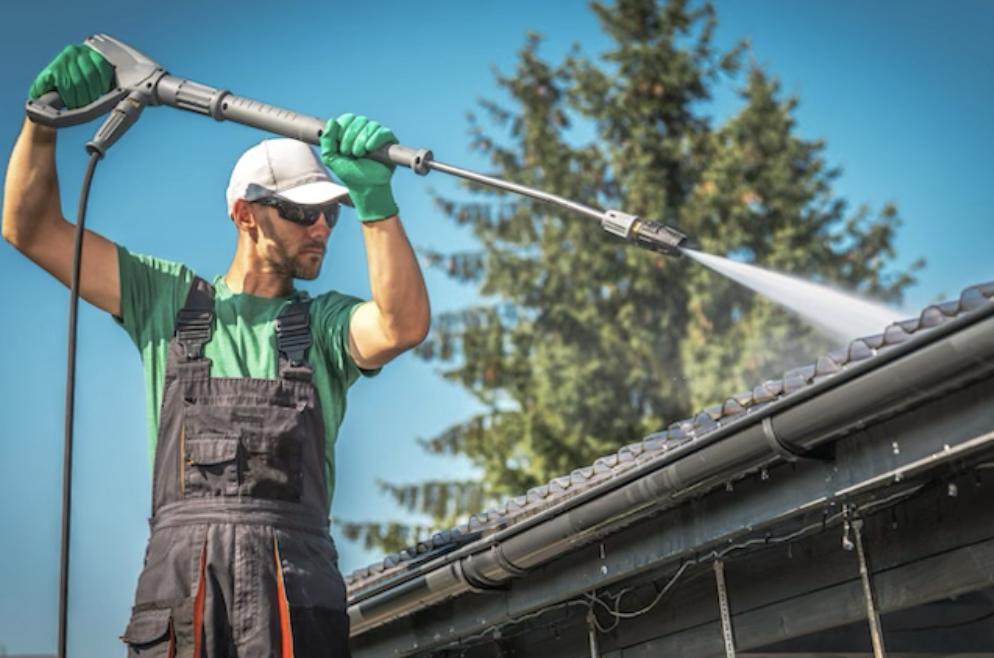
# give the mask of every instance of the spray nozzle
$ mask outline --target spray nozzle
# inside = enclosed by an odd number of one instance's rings
[[[640,221],[634,225],[631,239],[640,247],[678,258],[682,256],[682,247],[686,241],[686,236],[670,227],[654,221]]]
[[[682,257],[682,247],[686,241],[686,236],[680,232],[672,228],[651,220],[642,220],[636,216],[612,210],[605,213],[602,218],[602,227],[608,232],[633,242],[643,248],[674,257]]]

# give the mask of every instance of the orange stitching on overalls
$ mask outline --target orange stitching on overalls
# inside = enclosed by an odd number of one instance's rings
[[[197,592],[195,596],[193,616],[194,658],[201,658],[202,654],[204,601],[205,597],[206,583],[205,573],[206,567],[206,548],[207,538],[205,535],[201,554],[198,578]]]
[[[293,647],[292,629],[290,624],[289,605],[286,596],[284,579],[281,558],[279,552],[278,542],[274,534],[274,557],[276,565],[276,571],[280,626],[281,634],[281,658],[293,658],[294,654]]]

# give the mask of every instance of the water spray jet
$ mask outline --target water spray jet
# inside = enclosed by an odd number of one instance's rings
[[[798,314],[832,337],[845,342],[860,337],[878,334],[886,327],[902,318],[902,312],[803,279],[772,271],[750,264],[737,261],[687,248],[682,248],[687,256],[716,272],[749,288],[780,305]]]

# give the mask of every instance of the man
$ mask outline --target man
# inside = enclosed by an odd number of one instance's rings
[[[372,374],[394,357],[425,339],[430,312],[423,278],[398,216],[390,185],[393,168],[361,156],[395,139],[389,129],[348,113],[328,122],[321,143],[321,159],[306,143],[272,138],[250,149],[235,164],[227,191],[228,211],[238,233],[235,254],[228,272],[209,283],[182,265],[132,253],[92,232],[85,233],[80,279],[80,296],[116,318],[139,347],[144,365],[153,465],[151,533],[130,622],[123,636],[131,656],[281,656],[348,656],[348,627],[344,586],[328,529],[335,438],[344,413],[346,390],[362,374]],[[10,158],[4,192],[3,237],[67,286],[70,280],[74,227],[61,216],[55,160],[56,130],[26,121]],[[362,222],[373,300],[365,302],[333,291],[311,298],[294,288],[294,279],[316,279],[341,203],[348,201]],[[102,56],[86,46],[69,46],[38,76],[29,94],[35,99],[54,88],[70,108],[86,105],[112,87],[113,69]],[[324,165],[347,186],[334,184]]]

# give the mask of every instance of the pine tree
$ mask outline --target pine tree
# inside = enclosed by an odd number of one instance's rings
[[[638,249],[603,232],[594,222],[550,204],[467,184],[477,199],[468,203],[438,197],[437,203],[454,222],[469,227],[482,248],[468,253],[428,253],[429,260],[458,280],[477,286],[484,303],[434,318],[432,335],[417,351],[422,358],[445,366],[443,376],[464,386],[486,410],[421,443],[428,452],[467,456],[484,474],[480,481],[380,484],[404,507],[428,514],[439,529],[450,527],[460,518],[580,467],[754,384],[829,346],[786,312],[686,258],[678,260]],[[599,208],[613,208],[678,227],[703,251],[738,258],[847,288],[878,299],[897,301],[913,276],[887,272],[900,217],[892,204],[875,213],[865,206],[848,216],[846,201],[833,195],[831,184],[839,173],[824,162],[824,143],[798,138],[793,117],[797,98],[782,99],[778,82],[754,63],[747,68],[740,111],[716,129],[706,112],[714,84],[732,83],[741,73],[747,44],[721,52],[711,42],[717,18],[710,4],[693,8],[688,0],[617,0],[615,5],[591,4],[614,48],[592,61],[576,46],[557,66],[540,59],[541,37],[529,33],[513,74],[498,74],[497,83],[513,100],[512,108],[481,102],[490,130],[471,117],[472,144],[489,157],[492,175]],[[392,551],[411,544],[424,529],[373,523],[343,524],[346,536]],[[592,141],[579,139],[586,129],[597,135]]]

